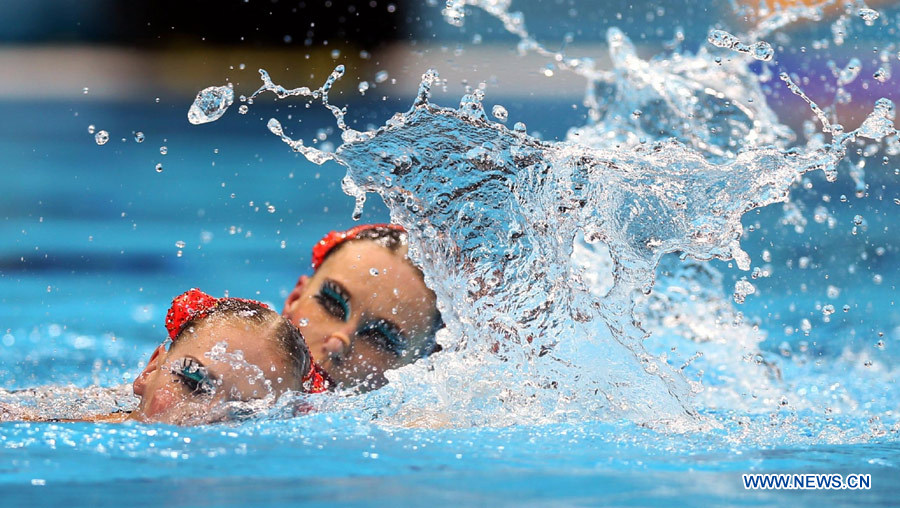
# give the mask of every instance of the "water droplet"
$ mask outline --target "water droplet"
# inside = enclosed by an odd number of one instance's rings
[[[879,18],[880,14],[879,12],[873,9],[866,7],[858,9],[857,13],[859,17],[863,19],[867,25],[871,26],[874,22],[876,20]]]
[[[268,205],[267,208],[268,213],[275,213],[276,209],[273,205]]]
[[[238,108],[238,113],[242,115],[246,114],[248,111],[248,106],[243,104]]]
[[[134,135],[134,139],[136,143],[141,143],[145,140],[145,136],[143,132],[139,131],[137,131]]]
[[[822,311],[823,315],[828,316],[834,313],[835,309],[833,305],[829,304],[828,304],[824,306],[823,305]]]
[[[369,273],[373,276],[377,276],[379,275],[379,271],[376,268],[372,267],[374,268],[370,268]]]
[[[234,95],[233,89],[229,86],[213,86],[200,91],[197,95],[187,114],[189,122],[195,125],[202,124],[218,120],[233,103]]]
[[[159,150],[161,155],[166,155],[168,152],[167,146],[163,145],[165,146],[160,146]]]
[[[801,327],[800,327],[803,332],[808,335],[812,328],[812,324],[811,323],[808,319],[804,318],[801,322]]]
[[[731,34],[723,30],[713,30],[709,32],[707,39],[708,42],[715,46],[729,49],[733,47],[738,40]]]
[[[363,96],[367,90],[368,90],[370,86],[368,82],[366,81],[361,81],[358,86],[358,90]]]
[[[83,90],[83,94],[87,95],[89,92],[89,87],[84,87]]]
[[[860,60],[854,57],[850,59],[846,66],[840,71],[838,78],[838,85],[844,85],[853,82],[858,76],[862,66]]]
[[[882,350],[885,348],[885,344],[883,340],[878,340],[875,345],[875,347]]]
[[[747,295],[756,293],[756,289],[754,285],[748,281],[743,279],[736,282],[735,285],[733,297],[735,302],[739,304],[744,303]]]
[[[336,59],[340,57],[340,50],[336,49],[333,49],[331,53],[331,57],[332,59]]]
[[[267,123],[267,128],[274,134],[278,136],[283,136],[283,130],[282,126],[278,120],[274,118],[270,118],[270,119]]]
[[[386,71],[382,70],[382,71],[377,72],[375,76],[375,82],[377,83],[381,83],[385,81],[389,78],[389,73]]]
[[[304,327],[308,326],[309,322],[310,321],[306,318],[301,318],[298,322],[298,327]]]
[[[102,145],[106,144],[109,140],[109,136],[108,132],[104,130],[101,130],[95,134],[95,140],[98,145]]]
[[[96,130],[95,126],[96,125],[90,124],[87,129],[89,134],[94,134]]]
[[[157,163],[155,166],[155,170],[157,173],[161,173],[163,170],[163,166],[161,163]]]
[[[180,249],[181,249],[185,248],[186,244],[184,241],[180,240],[175,242],[175,246]]]
[[[853,218],[853,224],[857,226],[861,226],[863,224],[864,220],[862,216],[860,215],[855,215]]]
[[[752,44],[750,53],[753,58],[760,61],[771,61],[774,55],[774,51],[770,44],[764,41],[760,41]]]
[[[506,122],[508,118],[508,112],[504,106],[500,105],[494,105],[492,109],[492,114],[494,117],[502,122]]]

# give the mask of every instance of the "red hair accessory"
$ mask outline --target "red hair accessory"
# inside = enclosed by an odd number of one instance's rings
[[[268,305],[254,300],[235,298],[215,298],[196,288],[193,288],[174,298],[166,316],[166,327],[169,333],[169,338],[174,341],[186,323],[192,320],[204,317],[210,313],[221,301],[227,299],[253,303],[269,309]]]
[[[303,389],[307,393],[321,393],[327,391],[331,383],[326,372],[310,357],[310,361],[311,363],[309,372],[303,377],[302,382]]]
[[[321,265],[328,253],[337,246],[347,241],[355,239],[362,233],[369,230],[380,228],[385,228],[398,231],[405,232],[405,230],[402,226],[395,224],[367,224],[357,226],[342,232],[336,231],[332,231],[323,237],[314,247],[312,251],[312,266],[314,270],[318,269]]]

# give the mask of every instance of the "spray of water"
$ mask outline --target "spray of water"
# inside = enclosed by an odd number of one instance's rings
[[[849,133],[836,132],[833,141],[815,150],[785,150],[772,146],[744,150],[725,162],[713,162],[698,151],[675,139],[620,148],[595,148],[571,142],[546,143],[487,119],[480,91],[464,96],[458,109],[441,108],[430,102],[430,89],[440,79],[432,70],[424,76],[416,102],[409,112],[395,115],[384,127],[368,133],[351,132],[335,154],[312,154],[311,162],[332,159],[347,167],[347,176],[361,192],[378,192],[391,211],[392,219],[408,227],[413,244],[412,257],[422,266],[450,324],[443,340],[460,354],[442,360],[440,386],[455,398],[441,409],[447,414],[488,415],[495,420],[506,414],[520,422],[523,415],[612,414],[649,422],[694,420],[695,414],[689,400],[690,388],[680,374],[646,352],[641,343],[645,333],[633,316],[635,295],[650,292],[657,263],[665,253],[679,252],[697,259],[735,259],[740,268],[749,269],[750,260],[740,247],[741,216],[750,210],[786,199],[793,181],[807,171],[822,170],[832,176],[848,142],[859,137],[878,139],[893,133],[893,105],[884,98],[861,127]],[[603,242],[613,261],[613,284],[603,298],[594,298],[570,261],[576,239],[582,236],[590,243]],[[482,388],[468,401],[452,388],[452,377],[465,384],[477,379]],[[516,380],[528,379],[527,389],[511,393],[507,377],[514,373]],[[279,136],[301,152],[317,152],[278,132]],[[427,392],[425,406],[445,403],[446,399]],[[484,408],[486,399],[494,401],[505,411]],[[424,373],[408,369],[401,374],[418,378]],[[392,384],[396,392],[411,384],[400,382]]]
[[[519,51],[543,54],[556,66],[587,80],[588,124],[571,129],[565,142],[547,143],[529,136],[520,122],[511,129],[489,120],[482,106],[483,90],[464,95],[458,108],[441,108],[431,101],[431,88],[441,80],[435,70],[426,72],[411,110],[395,115],[378,130],[362,132],[347,128],[344,111],[328,102],[329,89],[345,70],[338,66],[322,87],[285,89],[260,70],[264,84],[252,97],[265,92],[318,99],[334,114],[344,142],[334,153],[314,149],[288,136],[275,118],[267,124],[273,133],[317,165],[332,160],[348,168],[343,189],[357,199],[357,217],[366,192],[379,193],[395,220],[410,230],[411,256],[422,268],[449,325],[438,338],[452,352],[388,374],[390,385],[367,397],[380,417],[458,425],[523,423],[619,417],[675,430],[716,424],[698,415],[693,396],[703,388],[685,376],[702,353],[674,366],[664,354],[651,354],[643,342],[649,332],[687,336],[696,342],[716,342],[714,330],[724,318],[740,328],[742,319],[720,295],[721,277],[707,265],[695,262],[667,268],[662,291],[651,292],[659,263],[668,252],[696,260],[731,259],[747,271],[751,260],[740,247],[741,217],[750,210],[787,200],[792,186],[806,172],[821,171],[832,181],[850,143],[863,139],[896,145],[895,107],[883,97],[859,128],[845,133],[833,108],[817,106],[786,72],[779,75],[787,87],[807,103],[821,125],[821,135],[808,130],[806,146],[788,148],[795,136],[768,107],[759,83],[771,80],[773,48],[762,39],[793,20],[817,18],[825,4],[762,14],[753,32],[735,35],[716,29],[707,37],[715,51],[702,47],[694,54],[678,50],[650,61],[639,58],[631,41],[617,28],[607,33],[613,69],[597,70],[593,59],[549,51],[528,34],[521,13],[510,12],[508,0],[452,0],[443,12],[450,24],[462,25],[467,5],[483,8],[520,39]],[[746,327],[718,355],[719,365],[746,372],[737,362],[751,363],[762,378],[733,381],[725,398],[748,392],[770,398],[778,397],[773,385],[759,379],[778,380],[778,368],[757,353],[760,336]],[[707,319],[678,319],[702,301]],[[735,300],[754,292],[750,281],[738,281]],[[838,73],[838,85],[852,81],[852,70]],[[763,61],[762,74],[751,71],[751,61]],[[859,15],[868,22],[872,15],[863,4]],[[707,407],[724,404],[721,398],[703,403]],[[718,50],[738,56],[723,59]],[[508,113],[494,116],[505,123]]]

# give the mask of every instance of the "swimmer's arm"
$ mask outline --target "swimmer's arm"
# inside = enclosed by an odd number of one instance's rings
[[[44,417],[25,411],[13,412],[11,408],[4,404],[0,404],[0,422],[38,422],[61,423],[91,422],[100,423],[121,423],[129,419],[131,413],[123,411],[106,414],[95,415],[81,419],[61,419]]]

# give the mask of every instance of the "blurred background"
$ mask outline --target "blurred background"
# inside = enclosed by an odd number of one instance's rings
[[[185,114],[199,89],[232,83],[237,97],[257,90],[262,67],[281,85],[318,87],[338,63],[348,67],[331,100],[347,107],[350,126],[368,129],[409,108],[423,72],[434,66],[447,83],[434,97],[438,105],[455,106],[467,87],[481,86],[487,91],[486,106],[503,103],[511,122],[524,121],[533,135],[562,140],[569,128],[587,122],[583,80],[563,73],[547,76],[547,58],[515,51],[517,40],[497,20],[474,8],[459,28],[442,19],[443,1],[327,0],[219,0],[124,2],[117,0],[4,0],[0,30],[0,185],[0,357],[4,358],[0,386],[28,386],[45,361],[60,382],[90,383],[79,375],[88,365],[106,383],[130,379],[141,354],[164,337],[162,322],[170,298],[190,287],[269,301],[278,309],[299,275],[308,272],[310,247],[328,230],[350,227],[353,201],[340,191],[344,170],[333,163],[318,167],[299,157],[265,129],[268,118],[279,118],[290,135],[327,148],[341,144],[332,118],[323,108],[261,95],[243,116],[234,106],[219,122],[190,126]],[[795,193],[811,220],[798,232],[778,205],[746,217],[745,226],[755,226],[743,243],[755,260],[770,250],[774,276],[754,282],[760,290],[741,308],[771,334],[773,351],[809,318],[818,326],[802,339],[863,334],[868,348],[874,336],[900,324],[896,318],[875,320],[871,316],[894,312],[872,301],[892,302],[898,269],[891,200],[897,197],[895,162],[868,171],[869,192],[860,198],[845,170],[834,185],[815,175]],[[677,1],[512,0],[512,8],[522,10],[530,32],[547,47],[596,58],[599,67],[608,67],[605,30],[616,25],[633,39],[643,59],[664,52],[677,31],[683,31],[686,52],[702,47],[712,26],[737,33],[754,25],[760,7],[775,8],[775,2]],[[897,39],[897,1],[867,1],[883,14],[872,28],[853,16],[842,45],[829,42],[844,1],[824,9],[822,21],[797,21],[768,40],[776,50],[775,67],[804,75],[802,86],[816,100],[828,105],[834,96],[830,60],[842,69],[852,56],[862,59],[862,77],[846,87],[854,99],[838,110],[847,129],[859,124],[879,96],[897,97],[898,79],[873,80],[881,46]],[[772,109],[799,134],[810,109],[775,80],[764,87]],[[831,300],[830,286],[843,290],[841,299],[860,310],[822,322],[821,305]],[[388,221],[384,207],[375,196],[366,203],[363,222]],[[824,204],[839,226],[812,220],[812,209]],[[721,262],[728,291],[735,279],[746,275]],[[867,220],[865,234],[851,234],[853,216],[860,214]],[[83,352],[55,361],[57,348]],[[105,130],[110,140],[99,145],[96,136]],[[807,304],[791,305],[801,291]]]

